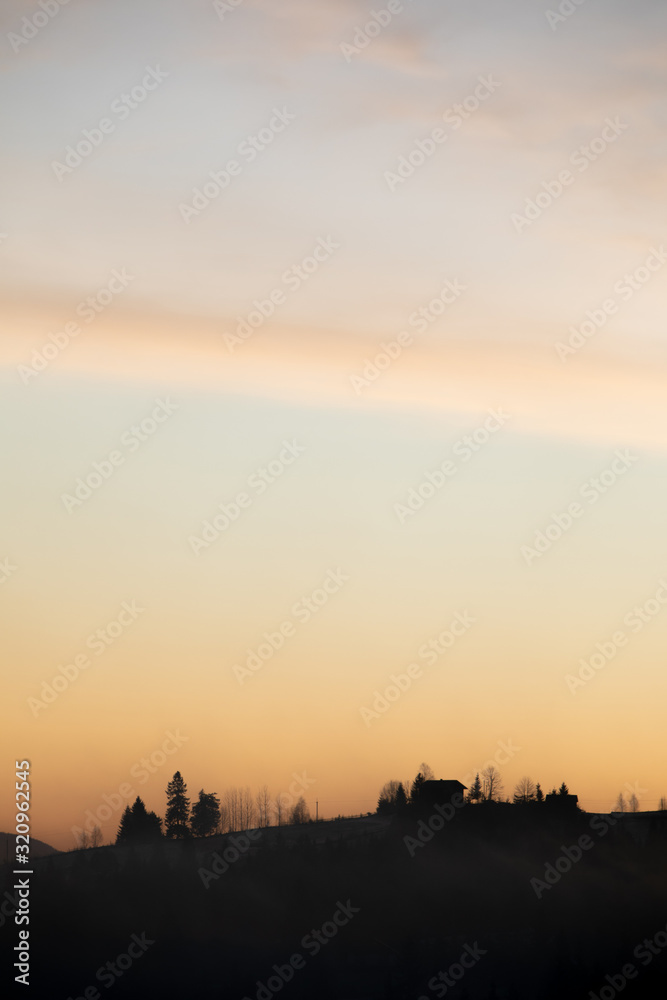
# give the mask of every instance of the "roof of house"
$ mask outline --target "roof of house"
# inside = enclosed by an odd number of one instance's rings
[[[465,790],[468,788],[456,779],[429,779],[423,782],[422,789],[426,789],[433,790],[440,789],[444,786],[456,786],[460,789]]]

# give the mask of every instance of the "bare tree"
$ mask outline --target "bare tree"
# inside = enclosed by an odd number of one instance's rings
[[[101,846],[102,842],[102,832],[101,828],[97,825],[95,825],[92,830],[90,836],[90,847],[95,848]]]
[[[288,811],[293,801],[292,796],[288,793],[282,792],[273,800],[271,800],[271,805],[270,809],[275,821],[275,825],[282,826],[285,822],[288,815]]]
[[[486,801],[498,800],[503,790],[503,784],[500,772],[492,763],[482,770],[483,788],[484,797]]]
[[[424,780],[434,780],[434,773],[431,767],[426,763],[422,762],[419,768],[419,770],[423,776]]]
[[[527,776],[523,776],[515,786],[513,799],[516,804],[524,804],[535,800],[536,794],[536,788],[531,778]]]
[[[630,812],[635,813],[639,811],[639,801],[637,796],[633,793],[630,797],[629,801],[628,806]]]
[[[82,830],[79,835],[78,840],[78,849],[88,849],[90,846],[90,838],[88,833],[86,830]]]
[[[267,785],[263,785],[257,793],[255,802],[257,811],[258,827],[263,828],[270,826],[270,819],[271,801],[269,791]]]
[[[227,816],[227,824],[229,832],[237,832],[240,828],[241,818],[239,814],[239,790],[236,788],[232,788],[225,791],[224,798],[224,806]]]
[[[254,828],[255,824],[255,806],[250,788],[246,787],[245,789],[239,791],[241,805],[242,829],[246,830]]]
[[[230,823],[228,806],[226,801],[222,801],[220,808],[220,819],[217,833],[222,834],[230,832]]]
[[[622,792],[620,792],[612,811],[615,812],[619,812],[623,813],[627,811],[627,805]]]
[[[397,807],[397,802],[399,794],[399,789],[403,788],[400,782],[396,780],[390,780],[383,785],[379,795],[377,807],[377,812],[382,813],[395,811]]]

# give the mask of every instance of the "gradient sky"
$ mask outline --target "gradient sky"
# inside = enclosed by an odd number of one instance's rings
[[[31,758],[34,782],[33,835],[63,849],[75,845],[71,830],[125,781],[162,815],[166,782],[179,768],[193,794],[245,785],[286,792],[296,771],[314,779],[305,796],[324,816],[372,810],[384,780],[412,778],[424,759],[440,777],[466,779],[509,741],[521,748],[502,769],[507,794],[525,773],[549,788],[565,779],[586,809],[608,809],[624,786],[639,784],[642,808],[654,808],[667,789],[664,736],[666,605],[658,599],[637,628],[633,609],[653,600],[667,574],[664,522],[667,470],[664,203],[667,9],[657,1],[589,0],[552,28],[546,15],[559,4],[532,0],[412,0],[360,51],[344,57],[374,7],[357,0],[244,0],[222,18],[209,2],[71,0],[24,45],[15,40],[39,6],[7,0],[0,16],[3,54],[0,371],[2,421],[0,599],[4,646],[4,782],[11,787],[13,758]],[[36,717],[28,703],[132,600],[145,610],[91,665]],[[243,490],[253,501],[210,547],[195,554],[190,538]],[[296,631],[256,674],[240,685],[233,668],[288,619]],[[382,716],[365,725],[361,710],[413,661],[423,673]],[[233,158],[240,174],[188,224],[179,207]],[[106,117],[114,126],[90,155],[59,180],[52,166]],[[565,680],[621,629],[629,641],[587,682],[573,692]],[[133,765],[159,748],[170,730],[188,739],[143,785],[127,777]],[[306,623],[292,609],[334,570],[350,578]],[[582,512],[544,554],[529,560],[522,549],[576,501]],[[418,651],[448,627],[458,612],[476,621],[433,666]],[[457,471],[413,516],[397,509],[448,458]],[[280,454],[286,440],[305,450],[260,496],[247,481]],[[62,500],[115,450],[123,460],[80,507]],[[404,330],[414,341],[360,391],[354,377]],[[394,191],[386,178],[436,129],[447,137]],[[295,118],[249,163],[238,147],[270,123],[277,110]],[[279,289],[283,299],[249,339],[229,349],[240,322]],[[112,110],[152,67],[167,77],[125,116]],[[474,94],[480,78],[495,80],[493,92],[456,129],[444,116]],[[79,304],[105,291],[115,270],[132,278],[90,323]],[[459,441],[482,428],[492,409],[508,417],[467,462]],[[158,400],[170,400],[175,411],[135,448],[131,429],[154,411]],[[466,289],[419,330],[413,315],[437,298],[448,281]],[[334,248],[305,280],[284,280],[322,240]],[[570,354],[557,353],[590,314],[605,321]],[[529,226],[514,223],[541,191],[543,208]],[[545,189],[567,169],[573,178],[556,198]],[[588,501],[581,490],[601,473],[607,485]],[[120,813],[102,824],[106,840],[114,837]],[[25,374],[49,343],[44,370]],[[72,322],[81,330],[63,348],[63,332]],[[13,829],[12,810],[3,809],[0,828]]]

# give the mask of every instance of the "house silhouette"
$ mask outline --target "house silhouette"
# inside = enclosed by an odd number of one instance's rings
[[[450,802],[455,795],[460,794],[463,799],[467,787],[457,780],[428,780],[424,781],[420,789],[419,798],[420,804],[442,804]]]

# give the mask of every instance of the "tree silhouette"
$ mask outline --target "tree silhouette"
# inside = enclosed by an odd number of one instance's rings
[[[190,831],[188,823],[190,809],[190,802],[187,796],[187,787],[179,771],[177,771],[167,786],[167,807],[165,816],[166,836],[178,838],[188,837]]]
[[[303,796],[301,796],[294,805],[290,813],[290,823],[294,825],[303,824],[309,822],[311,818],[308,806]]]
[[[499,798],[503,788],[503,784],[499,770],[492,764],[484,768],[482,772],[484,795],[484,799],[488,801],[493,801]]]
[[[271,799],[268,787],[265,783],[256,794],[256,803],[258,819],[258,826],[261,828],[269,827],[270,823]]]
[[[483,793],[479,773],[477,773],[471,787],[468,792],[467,801],[471,803],[481,801],[483,797]]]
[[[237,832],[241,827],[241,822],[239,816],[239,793],[237,788],[226,789],[224,796],[224,805],[227,818],[227,825],[229,832]]]
[[[534,783],[530,777],[524,776],[515,786],[513,799],[515,804],[525,804],[534,801],[536,796],[536,791]]]
[[[407,796],[402,782],[399,782],[398,788],[396,794],[396,811],[401,814],[405,809],[407,805]]]
[[[139,842],[145,842],[157,839],[162,835],[160,818],[153,812],[148,812],[141,798],[137,797],[132,807],[127,806],[122,815],[116,838],[116,843]]]
[[[426,779],[422,771],[420,770],[412,783],[410,791],[410,805],[416,805],[419,803],[422,787]]]
[[[627,805],[624,798],[623,794],[621,791],[614,806],[612,811],[624,813],[627,809]]]
[[[535,797],[535,801],[538,803],[543,803],[544,799],[544,794],[542,790],[539,781],[536,786]]]
[[[664,796],[660,798],[658,808],[661,812],[667,810],[667,797]]]
[[[635,813],[639,811],[639,801],[637,796],[633,793],[630,797],[629,802],[629,812]]]
[[[130,840],[132,835],[132,815],[131,808],[128,804],[123,812],[117,833],[116,839],[116,843],[121,843]]]
[[[400,787],[402,790],[402,784],[398,781],[394,780],[390,780],[383,785],[378,799],[377,808],[377,813],[394,813],[397,809],[397,800]]]
[[[562,782],[562,783],[558,791],[558,795],[565,796],[569,794],[569,789],[565,782]]]
[[[198,837],[209,836],[216,831],[220,821],[220,803],[218,797],[212,793],[206,793],[201,789],[198,800],[192,808],[191,827],[193,834]]]

